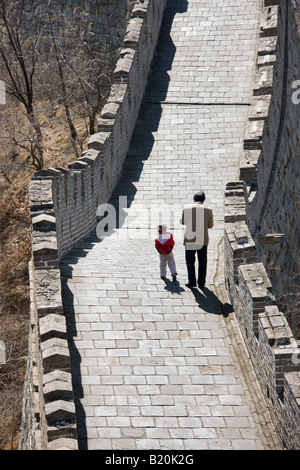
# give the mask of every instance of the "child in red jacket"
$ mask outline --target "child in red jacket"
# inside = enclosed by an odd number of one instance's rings
[[[158,234],[155,240],[155,247],[159,253],[160,259],[160,269],[161,279],[166,279],[166,265],[168,264],[173,280],[176,281],[177,277],[176,267],[174,255],[172,251],[175,244],[172,233],[166,231],[166,226],[162,225],[158,225]]]

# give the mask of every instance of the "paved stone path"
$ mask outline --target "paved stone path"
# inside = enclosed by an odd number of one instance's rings
[[[259,0],[206,1],[202,0],[169,0],[150,84],[141,109],[122,177],[111,201],[117,208],[120,196],[127,196],[126,209],[120,207],[117,230],[102,241],[95,235],[78,246],[62,262],[64,302],[69,327],[80,449],[271,449],[274,441],[266,413],[263,419],[257,414],[257,404],[248,386],[251,367],[246,365],[247,373],[243,375],[240,360],[235,354],[223,309],[215,288],[218,283],[222,251],[219,246],[223,232],[223,195],[225,183],[236,179],[250,94],[259,16]],[[211,231],[207,287],[204,291],[187,289],[181,226],[179,222],[182,208],[200,188],[206,190],[207,202],[214,210],[215,226]],[[153,247],[157,224],[164,221],[175,235],[175,255],[178,271],[178,283],[160,280],[158,255]]]

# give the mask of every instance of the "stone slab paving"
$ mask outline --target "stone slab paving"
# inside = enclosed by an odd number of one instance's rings
[[[169,0],[152,74],[122,175],[111,200],[118,213],[116,230],[101,241],[96,234],[78,245],[62,262],[64,305],[68,323],[80,449],[142,450],[147,449],[270,449],[267,431],[262,427],[231,343],[215,288],[217,267],[220,260],[218,248],[223,236],[223,195],[226,182],[236,179],[250,95],[259,17],[259,0],[228,1]],[[208,204],[214,209],[215,227],[211,229],[207,286],[204,291],[188,289],[182,242],[182,228],[179,223],[182,208],[201,187],[206,191]],[[156,225],[165,221],[174,234],[178,282],[160,280],[158,255],[154,248]]]

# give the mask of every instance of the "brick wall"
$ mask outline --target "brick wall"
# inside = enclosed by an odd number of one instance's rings
[[[269,408],[276,429],[283,445],[289,449],[300,449],[300,436],[299,431],[300,403],[299,395],[300,385],[300,350],[286,319],[283,313],[279,310],[270,280],[263,264],[258,261],[256,248],[252,237],[245,222],[246,214],[246,204],[244,196],[236,197],[232,190],[233,183],[228,183],[225,199],[225,207],[238,214],[238,221],[232,216],[225,221],[225,239],[224,243],[225,257],[225,283],[238,325],[256,372],[257,378]],[[241,214],[244,200],[244,218]]]
[[[69,24],[73,26],[78,17],[86,25],[84,30],[80,30],[84,35],[85,39],[94,44],[100,44],[105,42],[108,52],[114,51],[116,47],[122,47],[124,36],[130,14],[130,8],[135,0],[96,0],[85,2],[81,0],[24,0],[23,5],[26,17],[26,28],[29,36],[36,34],[36,26],[40,21],[44,22],[46,29],[48,23],[46,13],[50,13],[54,20],[54,28],[58,27],[60,41],[67,41],[71,47],[68,36],[72,29],[65,26]],[[45,49],[47,52],[47,44],[45,44]]]
[[[108,202],[122,170],[122,166],[128,149],[143,96],[159,33],[166,0],[146,0],[134,2],[123,38],[123,43],[114,72],[114,82],[108,99],[98,119],[98,133],[91,136],[88,147],[77,161],[69,164],[68,169],[56,168],[36,172],[31,182],[29,190],[30,207],[32,220],[32,260],[30,264],[31,292],[31,328],[29,338],[31,351],[25,388],[23,420],[20,444],[20,449],[77,449],[76,421],[70,370],[70,358],[67,341],[66,322],[63,313],[59,264],[60,258],[82,239],[95,229],[97,221],[97,207],[102,203]]]
[[[289,322],[295,335],[300,337],[300,322],[298,316],[289,309],[291,301],[295,302],[293,294],[300,287],[295,280],[295,276],[299,271],[299,263],[300,243],[299,239],[300,219],[299,190],[300,146],[300,130],[299,126],[300,114],[299,93],[295,95],[296,84],[300,76],[299,2],[283,0],[264,2],[268,5],[263,9],[257,57],[257,66],[249,115],[240,170],[240,179],[245,182],[247,190],[247,223],[257,246],[259,259],[264,263],[273,286],[274,292],[282,309],[289,315]],[[281,234],[281,237],[265,237],[271,234]]]
[[[295,191],[299,170],[299,159],[294,157],[300,154],[299,117],[300,109],[291,100],[292,82],[300,77],[299,60],[300,46],[295,3],[284,0],[265,0],[262,8],[260,33],[257,52],[257,67],[253,84],[253,94],[244,139],[244,146],[240,167],[240,180],[226,184],[225,199],[225,283],[244,340],[251,358],[277,432],[284,447],[288,449],[300,449],[300,381],[299,348],[290,324],[278,306],[277,296],[284,282],[283,267],[290,251],[299,248],[299,230],[296,236],[299,211]],[[277,268],[275,276],[270,269],[270,261]]]

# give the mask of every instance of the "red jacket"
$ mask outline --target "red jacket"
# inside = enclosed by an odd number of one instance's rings
[[[156,237],[155,242],[155,247],[160,254],[166,255],[172,252],[172,250],[175,244],[172,233],[167,232],[163,232]]]

